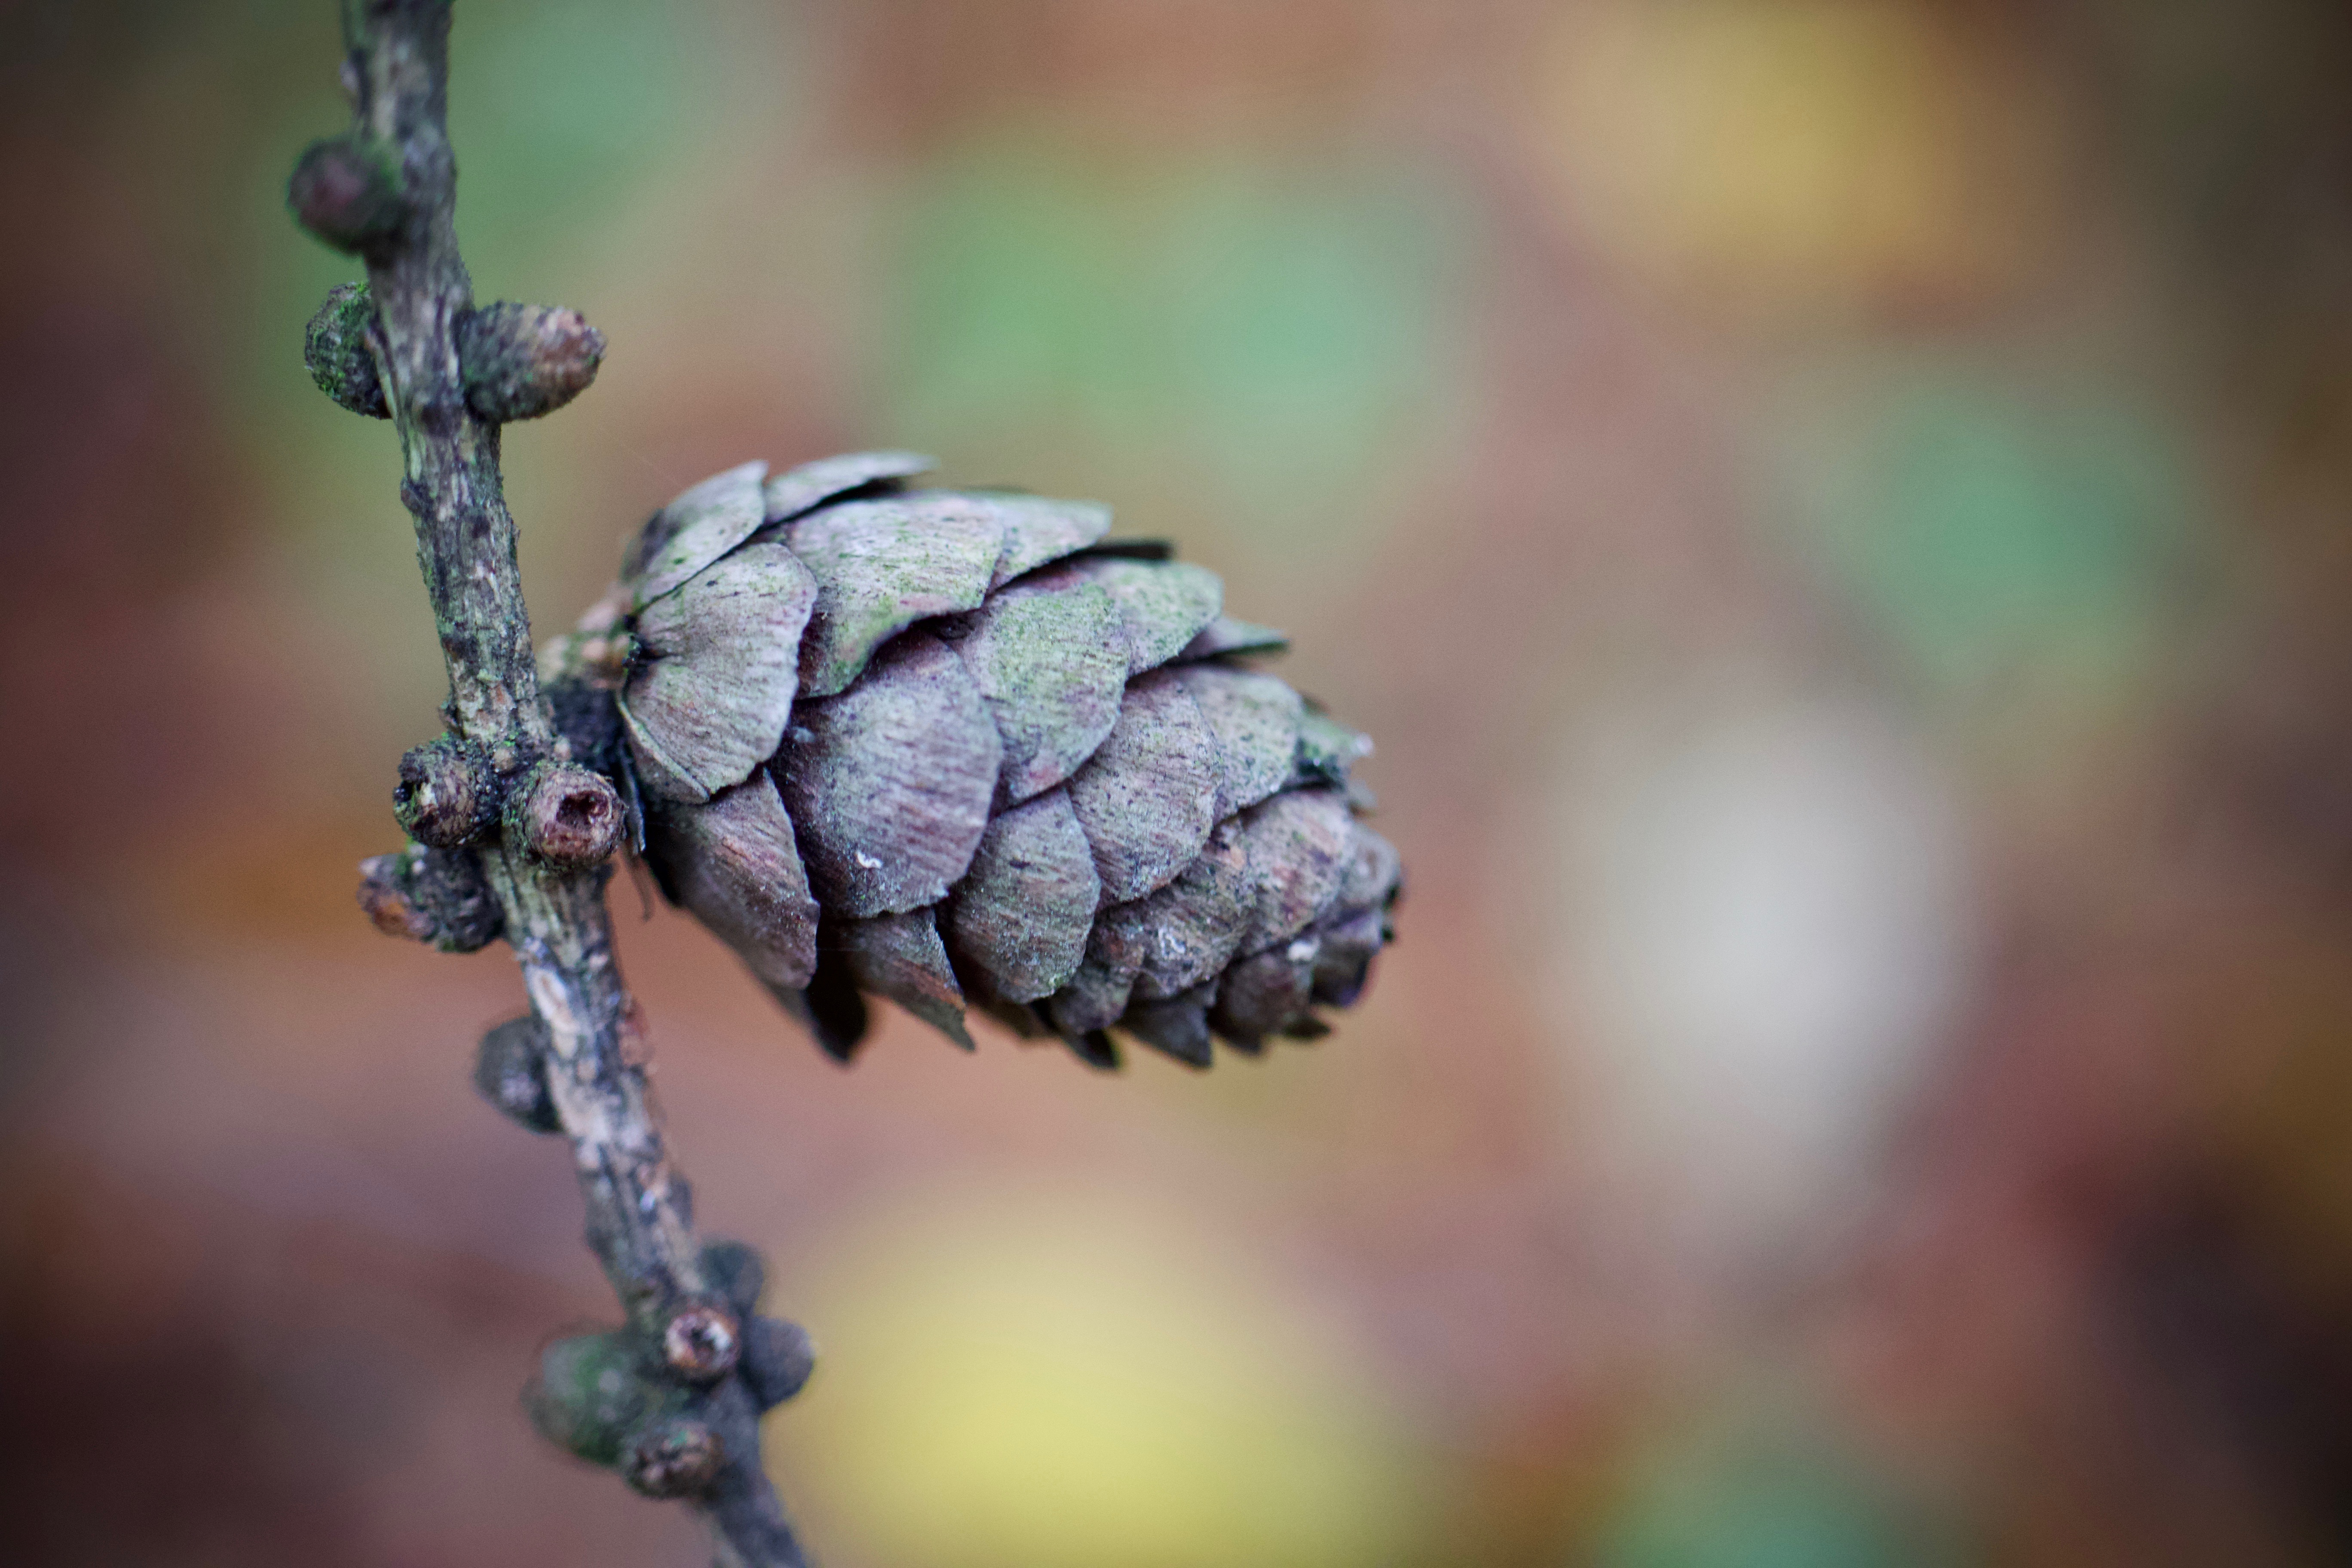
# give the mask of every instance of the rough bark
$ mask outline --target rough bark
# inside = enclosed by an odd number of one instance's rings
[[[364,258],[375,323],[366,342],[404,456],[403,500],[415,519],[419,557],[450,679],[445,719],[458,745],[486,769],[485,787],[503,793],[568,760],[541,696],[517,563],[516,527],[502,498],[499,426],[470,405],[459,343],[474,316],[471,287],[453,227],[455,166],[445,121],[449,0],[344,0],[345,82],[356,108],[352,133],[306,154],[290,194],[297,216],[322,238]],[[658,1347],[679,1316],[724,1292],[694,1234],[688,1184],[671,1163],[648,1100],[637,1012],[614,963],[604,893],[610,865],[568,868],[512,814],[472,847],[502,914],[540,1026],[548,1099],[572,1150],[587,1211],[587,1237],[622,1302],[636,1342]],[[740,1371],[719,1378],[671,1376],[669,1426],[698,1421],[717,1439],[717,1464],[633,1474],[641,1489],[683,1491],[713,1528],[719,1563],[751,1568],[804,1562],[761,1464],[757,1421],[763,1399]],[[649,1378],[667,1376],[683,1363],[654,1355]]]

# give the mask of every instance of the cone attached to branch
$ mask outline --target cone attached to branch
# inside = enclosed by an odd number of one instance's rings
[[[1113,1030],[1197,1067],[1209,1065],[1213,1036],[1255,1054],[1271,1036],[1314,1038],[1328,1031],[1316,1009],[1352,1004],[1390,931],[1401,873],[1395,851],[1360,820],[1370,801],[1350,772],[1370,743],[1247,661],[1283,647],[1281,635],[1223,616],[1219,579],[1155,543],[1108,542],[1109,511],[1097,503],[909,488],[927,460],[887,451],[834,458],[774,476],[750,463],[694,486],[654,517],[630,552],[615,595],[549,653],[554,708],[583,733],[573,753],[607,758],[644,812],[646,857],[665,893],[715,931],[833,1055],[846,1060],[865,1029],[864,994],[890,998],[968,1047],[965,1010],[975,1006],[1028,1037],[1059,1037],[1090,1065],[1118,1065]]]

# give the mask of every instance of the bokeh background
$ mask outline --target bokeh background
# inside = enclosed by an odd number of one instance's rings
[[[1147,1055],[1113,1080],[992,1033],[970,1059],[895,1016],[852,1071],[822,1060],[698,929],[615,886],[667,1118],[709,1228],[769,1250],[772,1305],[814,1328],[820,1374],[767,1428],[785,1494],[834,1568],[1983,1568],[2352,1562],[2352,16],[2333,0],[460,0],[452,100],[463,237],[480,294],[580,307],[614,345],[593,393],[506,444],[540,630],[590,602],[648,510],[719,466],[891,444],[939,453],[950,479],[1097,497],[1225,574],[1231,607],[1297,636],[1284,672],[1379,738],[1369,773],[1411,874],[1399,948],[1336,1038],[1196,1076]],[[303,375],[304,320],[350,267],[294,230],[279,204],[296,149],[343,124],[329,0],[20,0],[0,6],[0,1360],[2,1557],[26,1565],[699,1563],[693,1522],[543,1448],[514,1398],[540,1342],[609,1314],[563,1159],[471,1099],[471,1041],[520,1000],[504,952],[447,959],[376,936],[352,905],[355,861],[393,845],[392,761],[434,731],[442,683],[387,426],[342,415]]]

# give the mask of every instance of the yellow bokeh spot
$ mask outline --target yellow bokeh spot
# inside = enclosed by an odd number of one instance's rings
[[[842,1550],[895,1568],[1190,1568],[1245,1563],[1255,1568],[1333,1568],[1393,1559],[1413,1520],[1412,1490],[1392,1419],[1384,1415],[1362,1357],[1295,1295],[1263,1279],[1181,1216],[1156,1208],[1028,1194],[928,1202],[922,1213],[883,1220],[846,1241],[794,1309],[817,1329],[822,1353],[817,1379],[767,1426],[779,1479]]]
[[[1912,0],[1604,0],[1567,12],[1547,34],[1527,126],[1531,150],[1575,232],[1630,274],[1693,303],[1768,317],[1853,305],[1941,308],[1974,302],[2012,282],[2040,245],[2056,173],[2054,123],[2013,63],[1937,10]]]

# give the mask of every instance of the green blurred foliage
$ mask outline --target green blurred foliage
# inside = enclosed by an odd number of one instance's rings
[[[2114,699],[2144,676],[2158,640],[2186,606],[2180,584],[2197,552],[2195,495],[2182,435],[2142,398],[2092,380],[2025,387],[2013,376],[1927,355],[1905,355],[1867,372],[1859,389],[1832,398],[1815,428],[1797,430],[1773,464],[1791,482],[1799,542],[1820,552],[1853,606],[1931,692],[1955,698],[2037,689],[2053,695]],[[1787,423],[1766,427],[1789,437]]]
[[[1336,171],[1186,151],[1122,161],[1043,132],[986,138],[946,155],[918,180],[895,248],[899,308],[893,312],[892,421],[913,442],[971,451],[1073,445],[1102,450],[1112,467],[1176,460],[1196,505],[1230,513],[1234,531],[1280,554],[1367,549],[1382,514],[1375,500],[1394,491],[1454,399],[1449,348],[1465,228],[1463,215],[1412,168],[1366,163]]]
[[[514,250],[555,248],[578,227],[601,224],[634,183],[705,142],[720,116],[715,99],[727,73],[715,53],[716,7],[707,5],[646,5],[631,0],[508,0],[508,4],[466,10],[452,59],[449,126],[461,157],[463,236],[470,264],[487,279],[499,278]]]
[[[1638,1471],[1619,1504],[1595,1532],[1593,1568],[1968,1568],[1980,1561],[1949,1528],[1896,1493],[1885,1479],[1837,1450],[1832,1436],[1799,1411],[1748,1409],[1675,1434]]]

